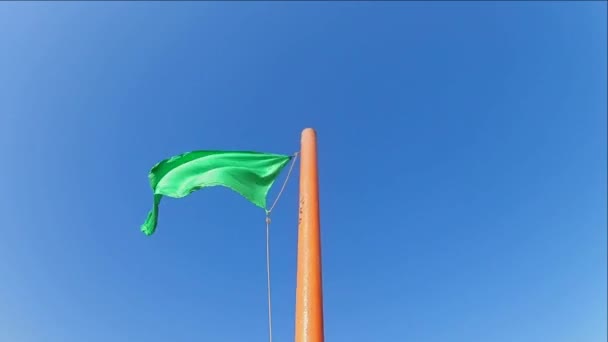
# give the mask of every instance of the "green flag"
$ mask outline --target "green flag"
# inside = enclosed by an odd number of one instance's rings
[[[162,196],[180,198],[204,187],[217,186],[225,186],[235,191],[257,206],[266,209],[266,200],[267,194],[280,172],[293,156],[255,152],[231,151],[192,151],[161,161],[152,168],[149,174],[149,179],[154,195],[153,209],[149,213],[145,222],[140,229],[147,235],[153,234],[157,226],[158,209]]]

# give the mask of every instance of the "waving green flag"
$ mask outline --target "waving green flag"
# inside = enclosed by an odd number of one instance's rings
[[[235,191],[257,206],[266,209],[266,199],[268,191],[282,170],[293,156],[255,152],[231,151],[192,151],[161,161],[152,168],[149,174],[149,179],[154,195],[154,201],[153,208],[149,213],[145,222],[140,229],[147,235],[153,234],[156,228],[158,215],[158,209],[162,196],[180,198],[204,187],[217,186],[225,186]]]

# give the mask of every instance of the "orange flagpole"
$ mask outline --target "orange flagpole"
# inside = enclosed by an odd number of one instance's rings
[[[324,342],[322,278],[320,232],[319,197],[316,132],[311,127],[302,131],[300,158],[300,184],[299,207],[298,240],[297,269],[296,312],[295,342]]]

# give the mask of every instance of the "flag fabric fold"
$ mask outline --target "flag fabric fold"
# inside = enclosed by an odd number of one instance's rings
[[[182,198],[197,190],[207,187],[216,186],[223,186],[229,188],[238,193],[256,206],[266,209],[266,200],[268,192],[283,168],[287,165],[292,156],[248,151],[204,151],[200,150],[184,153],[159,162],[149,171],[149,179],[154,195],[153,206],[140,230],[145,234],[150,236],[155,232],[158,219],[158,211],[162,196],[177,198]]]

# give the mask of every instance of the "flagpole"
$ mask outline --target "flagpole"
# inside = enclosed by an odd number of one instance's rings
[[[316,131],[310,128],[303,130],[301,135],[300,168],[299,222],[298,227],[297,277],[295,342],[324,342],[322,278],[320,232],[319,199]]]

